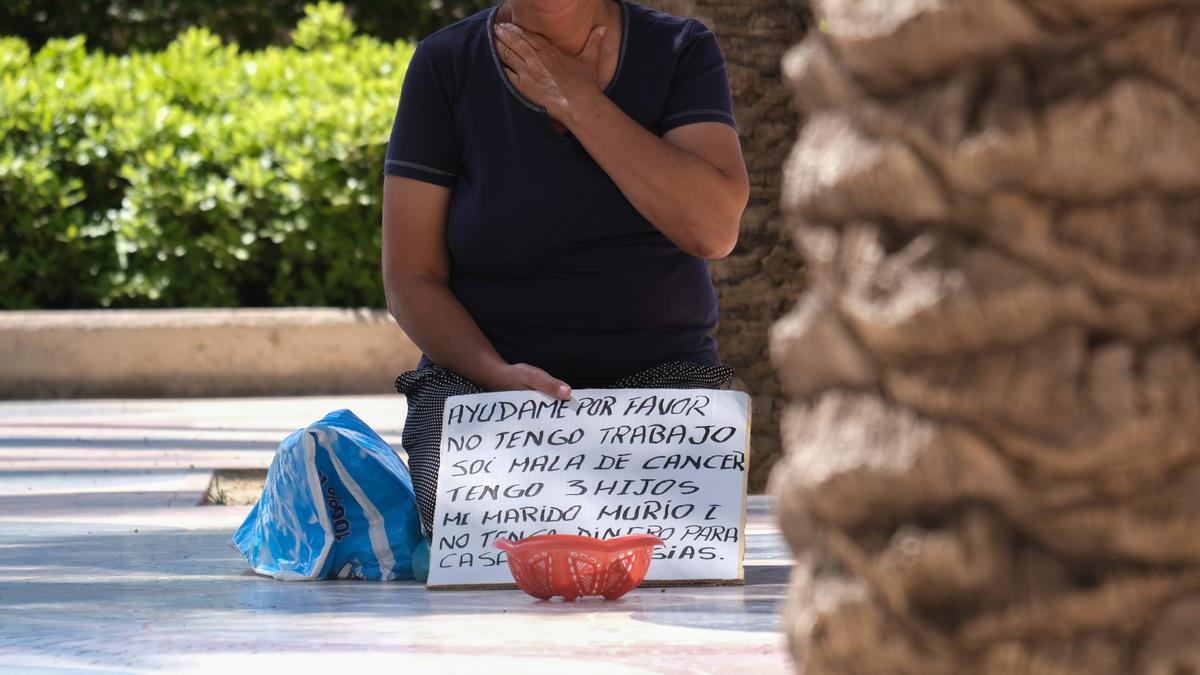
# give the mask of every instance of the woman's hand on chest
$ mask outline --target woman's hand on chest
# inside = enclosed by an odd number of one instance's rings
[[[524,30],[514,24],[497,22],[494,32],[499,41],[497,50],[512,83],[527,99],[545,108],[548,115],[557,122],[565,123],[572,106],[586,105],[588,98],[601,95],[599,60],[605,29],[602,25],[593,29],[579,54],[572,55],[561,50],[540,34]]]

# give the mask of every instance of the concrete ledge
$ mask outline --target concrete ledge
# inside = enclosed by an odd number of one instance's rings
[[[414,367],[421,353],[385,311],[368,309],[288,308],[258,309],[107,310],[0,312],[0,398],[167,397],[376,393],[392,393],[395,375]]]

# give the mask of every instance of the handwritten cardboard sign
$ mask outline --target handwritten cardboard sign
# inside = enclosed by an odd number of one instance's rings
[[[438,491],[428,587],[514,586],[505,553],[494,547],[496,538],[518,539],[539,534],[580,534],[606,539],[637,533],[657,534],[666,544],[656,548],[645,580],[650,583],[741,583],[745,538],[745,499],[749,448],[750,398],[745,392],[713,389],[576,389],[568,402],[533,391],[492,392],[448,397],[444,407]]]

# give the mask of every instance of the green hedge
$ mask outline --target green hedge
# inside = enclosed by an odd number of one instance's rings
[[[161,52],[118,56],[85,50],[82,38],[52,40],[34,55],[20,38],[0,38],[0,305],[5,308],[54,308],[157,306],[384,305],[379,270],[382,168],[386,145],[412,44],[357,36],[338,4],[309,5],[293,36],[294,46],[243,53],[200,27],[187,30]]]
[[[244,49],[260,49],[272,44],[289,44],[289,31],[304,14],[305,0],[99,0],[3,0],[0,4],[0,34],[22,37],[36,50],[52,37],[85,36],[88,48],[120,53],[162,49],[188,26],[204,26],[227,42],[236,43]],[[345,0],[346,10],[361,32],[388,41],[399,39],[415,40],[449,23],[488,6],[493,0]]]

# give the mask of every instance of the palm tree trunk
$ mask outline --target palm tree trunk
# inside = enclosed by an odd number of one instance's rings
[[[790,402],[781,422],[785,456],[770,479],[786,535],[799,560],[786,616],[789,639],[799,668],[822,674],[1200,673],[1200,114],[1200,5],[1159,0],[980,0],[976,2],[876,2],[816,0],[820,29],[785,55],[784,75],[809,116],[785,166],[784,208],[809,267],[811,289],[772,329],[771,352]]]

